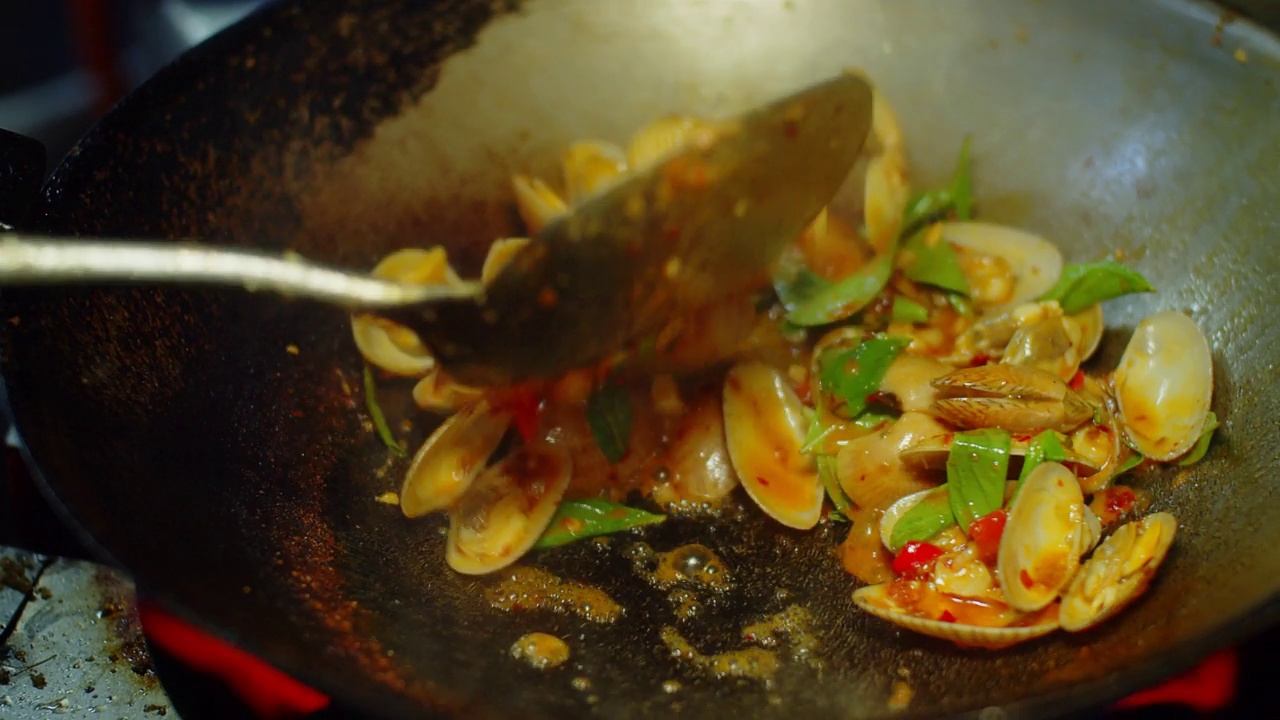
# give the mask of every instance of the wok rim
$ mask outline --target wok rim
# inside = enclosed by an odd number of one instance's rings
[[[1069,715],[1101,708],[1185,672],[1214,653],[1280,623],[1280,587],[1256,603],[1200,631],[1195,637],[1170,644],[1162,653],[1141,657],[1121,672],[1066,683],[1055,690],[1015,700],[1007,704],[969,709],[948,716],[957,718],[1044,717]],[[391,692],[365,693],[346,683],[329,684],[302,663],[287,660],[279,662],[262,652],[252,636],[239,636],[232,628],[209,623],[180,599],[140,577],[94,537],[63,502],[23,439],[23,425],[12,405],[8,374],[0,371],[0,409],[18,436],[17,450],[40,493],[67,528],[98,560],[127,574],[139,592],[206,633],[242,649],[344,705],[384,717],[430,717],[433,711],[401,694]],[[187,66],[221,56],[223,45],[235,45],[258,30],[259,25],[302,5],[303,0],[265,4],[169,63],[118,103],[60,159],[39,195],[38,206],[50,201],[49,188],[58,175],[72,170],[81,147],[92,142],[100,124],[128,109],[139,91],[165,83],[168,76]],[[1280,60],[1280,28],[1270,29],[1237,12],[1229,23],[1230,32],[1251,47],[1263,48],[1266,54]],[[1227,9],[1209,0],[1155,0],[1154,5],[1162,12],[1177,13],[1197,22],[1212,25]],[[908,709],[890,714],[897,718],[936,717]],[[461,714],[467,706],[448,708]]]

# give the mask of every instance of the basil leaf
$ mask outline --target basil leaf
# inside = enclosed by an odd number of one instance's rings
[[[867,408],[867,397],[878,389],[889,367],[900,352],[910,344],[910,338],[874,337],[864,340],[854,348],[824,353],[820,359],[819,391],[829,392],[843,401],[844,417],[855,418]]]
[[[1139,273],[1111,259],[1107,259],[1096,263],[1072,264],[1065,267],[1057,284],[1041,297],[1041,301],[1056,300],[1065,314],[1075,314],[1094,304],[1132,293],[1154,292],[1155,288]]]
[[[947,213],[954,210],[959,220],[969,220],[972,216],[971,173],[971,140],[967,135],[961,145],[955,170],[947,187],[917,194],[909,199],[904,212],[901,235],[907,236],[929,222],[940,219]]]
[[[948,487],[944,485],[931,491],[905,513],[901,516],[890,532],[890,550],[896,553],[906,542],[927,540],[956,522],[950,503]]]
[[[895,421],[898,416],[893,414],[871,410],[866,410],[855,418],[854,425],[859,428],[869,430],[875,429],[886,423]]]
[[[833,283],[808,269],[802,267],[789,276],[785,277],[781,275],[775,276],[773,283],[774,289],[782,306],[790,312],[813,299],[816,295],[829,289]]]
[[[626,389],[616,384],[607,382],[592,393],[588,399],[586,409],[588,422],[598,446],[607,459],[612,463],[618,463],[626,454],[629,444],[632,421],[632,412],[629,395]]]
[[[957,313],[965,317],[972,317],[974,314],[974,308],[971,300],[965,295],[957,293],[948,293],[946,297],[948,302]]]
[[[1116,473],[1117,476],[1132,470],[1141,464],[1146,459],[1142,455],[1134,451]]]
[[[372,368],[366,363],[363,369],[363,382],[366,404],[377,434],[384,444],[396,455],[402,457],[407,457],[408,453],[396,440],[378,403],[376,395],[376,384]]]
[[[837,458],[833,455],[819,455],[817,459],[818,472],[828,496],[831,500],[833,506],[843,520],[848,520],[852,512],[852,503],[844,492],[839,483],[837,471]]]
[[[956,434],[946,463],[947,483],[951,508],[956,520],[966,531],[970,523],[1001,507],[1003,503],[1011,440],[1007,430],[988,428]]]
[[[1066,451],[1057,433],[1051,430],[1044,430],[1031,441],[1028,447],[1012,498],[1016,496],[1021,487],[1024,480],[1038,465],[1044,462],[1063,462],[1066,458]]]
[[[1219,422],[1215,413],[1210,411],[1205,425],[1201,435],[1196,444],[1188,454],[1176,464],[1180,466],[1189,466],[1201,460],[1207,452],[1213,433],[1219,426]]]
[[[929,315],[928,308],[903,296],[894,296],[891,312],[891,321],[897,323],[923,323],[928,321]]]
[[[930,231],[926,229],[913,234],[905,243],[902,249],[903,254],[911,258],[910,262],[903,270],[905,276],[914,281],[935,286],[945,290],[968,296],[970,289],[966,277],[961,269],[957,255],[951,245],[941,239],[940,234],[934,243],[929,243]]]
[[[605,499],[594,498],[566,501],[561,503],[546,530],[535,544],[534,548],[546,548],[560,546],[579,539],[613,533],[641,526],[664,522],[666,516],[630,507]]]
[[[888,251],[869,262],[845,279],[818,288],[806,299],[795,306],[787,316],[787,320],[796,325],[806,327],[829,324],[846,318],[860,311],[880,294],[888,282],[893,270],[896,247],[895,242]]]

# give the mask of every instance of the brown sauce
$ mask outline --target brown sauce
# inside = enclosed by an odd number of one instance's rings
[[[504,611],[546,610],[560,614],[573,614],[587,621],[598,623],[613,623],[624,614],[623,608],[603,591],[580,582],[563,580],[542,569],[522,566],[508,569],[499,583],[486,589],[485,596],[491,606]]]
[[[702,654],[687,641],[674,627],[666,626],[660,631],[661,639],[675,659],[689,664],[706,674],[717,679],[732,678],[741,678],[758,680],[770,685],[781,664],[781,660],[775,651],[759,648],[751,648],[730,651],[709,655]]]
[[[628,548],[627,555],[632,561],[633,570],[637,575],[656,588],[666,590],[678,585],[699,587],[718,592],[728,591],[732,583],[729,571],[722,559],[712,549],[700,544],[683,545],[666,552],[656,552],[647,543],[637,543]]]
[[[851,527],[848,535],[838,549],[838,554],[844,569],[864,583],[875,584],[892,580],[894,576],[891,569],[892,558],[881,542],[879,530],[881,510],[868,508],[857,508],[850,513]]]
[[[532,667],[539,670],[553,668],[561,665],[569,659],[570,653],[568,645],[558,637],[540,632],[532,632],[522,636],[514,642],[509,651],[512,658],[523,661]]]

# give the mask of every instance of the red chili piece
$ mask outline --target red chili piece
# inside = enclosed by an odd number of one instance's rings
[[[989,564],[994,562],[997,558],[1000,541],[1008,518],[1006,510],[998,509],[972,522],[968,529],[969,536],[973,539],[980,559]]]
[[[1083,370],[1078,370],[1069,382],[1069,387],[1074,390],[1078,390],[1082,388],[1084,384],[1085,376]]]
[[[1132,508],[1136,501],[1136,495],[1133,490],[1127,487],[1119,486],[1115,486],[1107,492],[1106,499],[1106,508],[1108,512],[1117,516],[1125,514]]]
[[[929,575],[932,571],[932,563],[943,554],[943,550],[936,546],[926,542],[916,541],[907,542],[892,563],[892,569],[898,576],[917,578]]]
[[[956,622],[956,618],[950,611],[944,610],[938,619],[943,622],[953,623]]]

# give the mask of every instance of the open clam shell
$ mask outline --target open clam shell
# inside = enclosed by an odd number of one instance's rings
[[[490,467],[475,481],[450,512],[450,524],[446,549],[446,560],[450,567],[461,573],[474,575],[492,572],[511,564],[531,548],[549,525],[568,486],[572,472],[572,461],[566,449],[547,443],[520,446],[500,462]]]
[[[726,442],[732,465],[746,491],[765,512],[783,525],[800,529],[812,528],[819,520],[825,494],[813,459],[801,452],[806,430],[802,403],[784,376],[774,368],[759,362],[746,362],[734,366],[726,376],[723,393],[723,407]]]
[[[1176,534],[1178,524],[1172,515],[1162,512],[1123,525],[1110,535],[1084,564],[1063,596],[1060,615],[1063,628],[1074,633],[1094,627],[1113,616],[1143,593],[1166,556]]]
[[[1213,390],[1212,356],[1205,336],[1191,319],[1177,311],[1167,310],[1148,316],[1137,327],[1116,369],[1113,382],[1122,427],[1134,447],[1145,456],[1160,461],[1171,460],[1185,454],[1195,445],[1207,421]]]
[[[622,149],[610,144],[598,141],[581,141],[570,146],[562,158],[562,167],[568,204],[573,204],[613,183],[628,170],[626,155]]]
[[[373,365],[393,374],[411,377],[421,375],[435,367],[436,362],[429,350],[411,330],[388,320],[370,314],[357,314],[352,317],[352,332],[355,343],[364,358]],[[448,261],[446,251],[441,247],[427,249],[401,249],[386,256],[374,267],[372,274],[376,277],[411,283],[430,284],[448,284],[460,281]]]
[[[934,487],[937,481],[919,467],[904,463],[901,454],[904,449],[912,447],[927,438],[945,433],[945,428],[932,416],[918,412],[906,412],[896,421],[881,429],[849,441],[837,454],[836,467],[837,478],[846,495],[860,508],[887,508],[900,498]]]
[[[1004,594],[1010,606],[1028,612],[1041,609],[1053,602],[1075,575],[1086,540],[1082,535],[1091,532],[1085,517],[1087,508],[1076,476],[1061,464],[1050,462],[1037,466],[1023,481],[1021,489],[1009,508],[1007,521],[999,545],[997,565]]]
[[[949,597],[930,589],[923,583],[908,583],[909,587],[903,587],[902,580],[860,588],[853,593],[853,601],[860,608],[877,617],[915,632],[950,641],[960,645],[996,649],[1000,649],[1047,635],[1059,629],[1056,613],[1051,610],[1029,615],[1002,608],[996,602],[988,603]],[[957,621],[947,621],[914,613],[899,602],[898,598],[913,595],[918,598],[923,594],[931,594],[931,605],[960,610]],[[969,613],[964,610],[974,611],[991,624],[973,624],[963,621]]]
[[[449,507],[464,493],[483,469],[501,441],[511,422],[511,413],[495,410],[487,401],[482,400],[467,405],[443,422],[418,450],[406,475],[400,494],[401,509],[405,516],[412,518]]]
[[[1042,237],[1012,227],[982,222],[949,222],[943,224],[942,239],[970,252],[1001,258],[1009,265],[1015,278],[1015,284],[1003,307],[1028,302],[1042,296],[1057,283],[1063,268],[1063,258],[1057,246]]]

